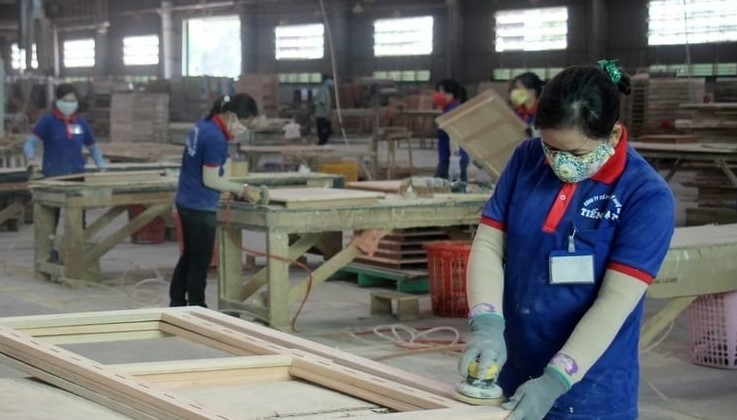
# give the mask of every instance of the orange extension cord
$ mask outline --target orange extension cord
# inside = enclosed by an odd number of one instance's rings
[[[308,280],[307,289],[303,298],[290,324],[293,331],[296,331],[296,323],[311,292],[313,281],[313,274],[309,267],[299,261],[247,248],[242,245],[233,235],[231,225],[232,214],[231,207],[233,201],[232,197],[227,200],[225,208],[225,222],[229,238],[239,249],[246,254],[254,256],[258,256],[275,259],[298,267],[304,270],[308,276]]]

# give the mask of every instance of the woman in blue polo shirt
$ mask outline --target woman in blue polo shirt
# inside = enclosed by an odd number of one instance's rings
[[[104,169],[105,164],[101,150],[97,146],[91,128],[85,119],[77,114],[78,104],[76,89],[70,84],[60,84],[56,90],[56,100],[52,111],[38,120],[33,129],[33,133],[26,141],[24,147],[25,156],[29,165],[29,174],[34,175],[41,173],[44,178],[85,173],[85,159],[83,155],[83,147],[87,148],[94,162],[99,169]],[[43,159],[39,160],[36,149],[40,143],[43,147]],[[57,262],[59,257],[57,251],[52,251],[50,258],[51,262]],[[59,224],[60,211],[58,207],[55,211],[55,227]]]
[[[535,116],[537,112],[539,98],[543,88],[543,82],[538,75],[532,72],[526,72],[516,76],[510,83],[509,94],[509,99],[514,108],[515,112],[524,122],[528,127],[528,135],[532,138],[535,125]]]
[[[630,420],[638,417],[638,344],[645,291],[659,271],[674,232],[674,198],[666,183],[628,143],[627,129],[619,123],[620,93],[630,93],[629,77],[618,68],[616,61],[601,60],[598,66],[579,66],[567,68],[547,83],[540,97],[536,122],[542,136],[522,142],[508,163],[493,194],[484,209],[471,252],[467,282],[472,333],[458,367],[464,377],[472,360],[478,359],[482,373],[495,362],[502,367],[497,381],[510,401],[503,406],[512,411],[508,419],[579,419]]]
[[[234,183],[224,177],[224,166],[228,158],[228,141],[237,135],[243,133],[258,114],[257,104],[251,96],[244,94],[238,94],[232,97],[226,95],[215,102],[206,118],[196,123],[193,129],[189,134],[183,154],[178,187],[175,201],[183,232],[183,250],[173,274],[170,286],[170,306],[205,306],[205,291],[207,274],[213,250],[216,230],[216,207],[222,192],[230,192],[252,202],[258,202],[261,193],[259,189],[246,184]]]
[[[460,160],[460,181],[467,182],[467,169],[470,160],[468,155],[461,147],[451,152],[451,142],[447,133],[441,129],[437,129],[438,145],[438,162],[434,176],[438,178],[449,179],[450,160],[452,154],[459,156]],[[433,97],[434,104],[445,113],[450,112],[461,104],[465,102],[467,98],[467,93],[464,87],[456,81],[451,79],[446,79],[439,82],[436,87],[436,91]]]

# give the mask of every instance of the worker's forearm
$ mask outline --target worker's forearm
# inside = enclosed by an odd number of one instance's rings
[[[471,317],[484,313],[495,313],[503,317],[502,307],[504,286],[504,273],[503,262],[505,235],[503,231],[481,224],[478,229],[474,239],[468,263],[467,280],[467,292],[469,307],[471,311]]]
[[[96,166],[101,169],[105,168],[105,163],[101,149],[95,144],[92,144],[88,149],[93,160]]]
[[[570,380],[571,385],[581,380],[611,344],[627,318],[640,301],[647,289],[647,284],[638,279],[616,271],[608,270],[596,300],[579,322],[563,348],[553,359],[550,364],[559,371],[562,375]]]
[[[36,147],[40,141],[35,135],[31,134],[26,140],[24,144],[24,153],[26,157],[29,162],[35,158]]]
[[[220,169],[219,167],[213,167],[203,166],[203,182],[205,186],[223,192],[230,192],[236,194],[240,194],[243,189],[243,184],[233,182],[219,175]]]

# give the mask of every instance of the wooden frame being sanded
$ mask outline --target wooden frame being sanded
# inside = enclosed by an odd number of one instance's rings
[[[210,407],[176,393],[196,383],[199,387],[220,387],[237,384],[282,381],[297,379],[354,397],[397,412],[393,414],[382,414],[380,418],[415,419],[458,417],[470,419],[503,419],[508,413],[498,408],[470,406],[450,398],[451,387],[426,378],[284,333],[206,309],[190,307],[33,316],[0,319],[0,361],[58,387],[135,419],[214,419],[249,418],[224,414],[221,407]],[[52,343],[76,343],[132,340],[176,336],[219,350],[233,356],[220,358],[119,365],[105,365],[59,347]]]

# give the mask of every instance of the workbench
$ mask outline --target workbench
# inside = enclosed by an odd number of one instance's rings
[[[258,206],[245,203],[220,204],[217,217],[218,233],[218,255],[219,309],[246,311],[277,328],[287,328],[290,323],[290,313],[294,304],[302,300],[308,287],[316,287],[364,252],[352,244],[333,255],[325,255],[325,262],[312,273],[312,280],[305,278],[292,287],[289,277],[289,265],[285,259],[296,260],[311,248],[342,244],[342,232],[375,229],[384,231],[423,227],[450,227],[477,223],[483,206],[488,199],[489,194],[453,194],[435,198],[405,200],[397,195],[388,195],[374,204],[342,207],[327,202],[321,207],[289,209],[280,205]],[[245,282],[243,280],[242,251],[240,246],[243,230],[266,232],[266,254],[282,258],[268,258],[266,267]],[[245,301],[268,283],[268,305],[261,305]],[[300,238],[290,244],[290,235],[296,235]]]
[[[40,279],[56,278],[79,279],[89,281],[99,281],[99,258],[157,217],[170,213],[177,183],[175,178],[167,176],[164,171],[138,171],[140,172],[83,174],[76,178],[61,180],[42,180],[29,183],[33,196],[34,207],[35,271]],[[126,211],[130,205],[145,205],[147,209],[110,235],[95,242],[95,236],[115,219]],[[63,209],[59,223],[64,227],[59,251],[62,262],[54,263],[47,261],[54,246],[56,235],[54,223],[56,209]],[[110,208],[95,220],[83,227],[84,212],[89,209]]]
[[[670,300],[657,314],[644,321],[640,340],[640,348],[645,348],[699,296],[737,290],[737,223],[726,225],[710,225],[676,228],[667,256],[655,280],[648,290],[648,298]]]
[[[248,162],[248,166],[253,170],[259,167],[260,161],[267,156],[278,156],[283,160],[281,169],[284,169],[284,163],[292,163],[288,166],[298,166],[300,163],[312,169],[316,169],[318,161],[340,158],[355,158],[359,164],[362,174],[369,179],[374,179],[376,175],[375,171],[367,165],[364,159],[375,157],[375,153],[371,151],[355,150],[344,147],[310,145],[256,146],[242,145],[239,150],[245,155]]]
[[[28,175],[24,167],[17,168],[0,168],[0,226],[5,225],[9,231],[18,231],[21,225],[25,222],[32,220],[32,213],[28,211],[31,196],[27,188]]]
[[[185,146],[160,143],[145,143],[141,142],[121,143],[108,143],[98,142],[97,144],[102,152],[105,159],[107,159],[111,162],[156,162],[166,160],[180,162]]]
[[[665,176],[665,181],[670,181],[680,168],[686,163],[692,163],[701,162],[712,163],[721,169],[733,185],[737,187],[737,177],[729,166],[730,163],[737,163],[737,145],[722,143],[698,143],[664,144],[636,142],[629,143],[636,149],[639,154],[649,161],[657,163],[658,160],[672,160],[676,161]]]

